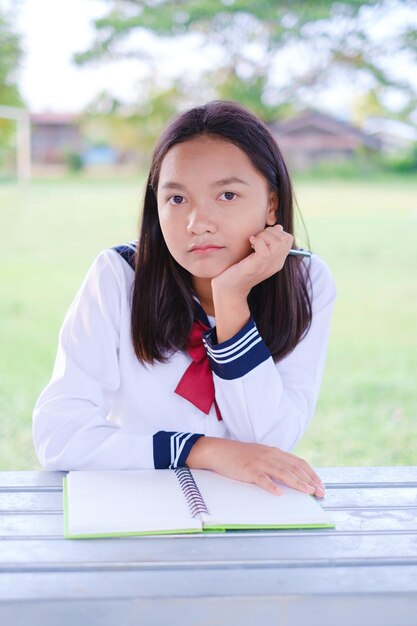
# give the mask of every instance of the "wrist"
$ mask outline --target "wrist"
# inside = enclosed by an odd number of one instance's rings
[[[212,279],[211,283],[213,300],[216,301],[221,302],[226,300],[236,305],[244,303],[247,303],[247,299],[250,292],[250,288],[245,288],[232,285],[222,284],[221,279],[222,275],[221,275]]]
[[[198,439],[191,449],[186,461],[186,465],[191,469],[203,469],[214,470],[214,459],[216,444],[218,446],[223,439],[203,436]]]
[[[217,297],[213,295],[213,300],[216,322],[217,343],[222,343],[233,337],[237,333],[248,323],[251,315],[247,299],[236,299],[229,296],[221,297]]]

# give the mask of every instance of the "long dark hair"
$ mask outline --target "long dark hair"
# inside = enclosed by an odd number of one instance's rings
[[[146,188],[138,247],[135,259],[135,278],[132,299],[131,324],[132,341],[136,355],[141,362],[164,362],[174,351],[183,350],[197,312],[190,273],[174,260],[167,247],[160,228],[157,206],[157,190],[162,162],[168,151],[175,145],[201,135],[207,135],[229,141],[246,153],[253,165],[266,178],[271,191],[278,191],[277,223],[281,224],[286,232],[294,234],[293,195],[291,180],[279,148],[266,125],[254,115],[236,102],[216,101],[192,109],[178,116],[166,127],[155,147]],[[282,270],[253,288],[248,299],[250,309],[259,331],[275,360],[281,359],[292,351],[307,331],[311,322],[311,303],[307,287],[309,276],[298,257],[288,257]]]

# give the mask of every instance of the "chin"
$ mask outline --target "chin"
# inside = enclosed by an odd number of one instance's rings
[[[194,276],[199,278],[212,279],[218,276],[228,269],[231,265],[223,265],[220,267],[206,267],[208,268],[200,267],[194,267],[189,269],[187,268],[190,273]]]
[[[189,271],[192,277],[199,279],[203,279],[210,280],[214,278],[220,274],[221,272],[216,273],[210,272],[204,272],[200,271],[196,272],[192,271]]]

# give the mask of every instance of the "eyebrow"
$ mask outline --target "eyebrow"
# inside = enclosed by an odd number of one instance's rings
[[[181,184],[174,181],[169,181],[165,183],[164,183],[161,188],[164,189],[171,189],[169,188],[185,190],[186,188],[185,186]]]
[[[210,184],[211,187],[219,187],[235,183],[247,185],[249,186],[249,183],[237,177],[234,176],[222,179],[221,179]],[[174,181],[168,181],[162,185],[162,189],[175,189],[186,190],[186,187],[183,185]]]
[[[233,183],[237,183],[247,185],[249,186],[249,183],[237,177],[233,176],[231,177],[225,178],[217,181],[212,184],[211,186],[221,186],[228,185]]]

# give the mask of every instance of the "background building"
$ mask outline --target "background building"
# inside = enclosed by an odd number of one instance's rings
[[[352,159],[356,153],[363,150],[374,153],[380,151],[380,140],[370,135],[351,124],[326,114],[315,111],[306,111],[294,117],[284,121],[278,121],[269,125],[283,154],[291,169],[298,170],[305,170],[324,163],[340,163]]]

